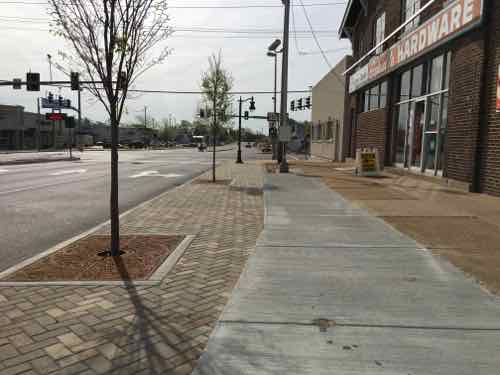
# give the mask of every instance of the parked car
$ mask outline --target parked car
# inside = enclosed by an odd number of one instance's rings
[[[251,143],[248,143],[244,146],[247,148],[251,148],[252,147]]]

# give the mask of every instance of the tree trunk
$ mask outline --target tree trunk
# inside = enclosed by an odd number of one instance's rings
[[[215,184],[216,181],[216,146],[217,124],[217,104],[216,100],[217,88],[217,81],[216,79],[214,92],[213,107],[213,153],[212,180]]]
[[[111,236],[111,256],[118,256],[120,252],[119,217],[119,212],[118,181],[118,144],[119,132],[118,128],[116,108],[112,108],[111,113],[111,182],[110,205]]]

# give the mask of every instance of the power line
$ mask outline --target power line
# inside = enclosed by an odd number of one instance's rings
[[[323,58],[329,67],[332,68],[332,66],[322,48],[318,40],[315,32],[313,28],[310,20],[305,7],[302,0],[299,0],[302,6],[303,11],[310,29],[312,35],[317,46],[320,51]]]
[[[223,31],[215,33],[207,33],[203,31],[191,31],[189,35],[179,33],[189,32],[187,31],[180,31],[172,34],[168,38],[193,39],[265,39],[269,39],[269,36],[281,36],[281,32],[270,32],[266,34],[262,33],[235,33],[239,35],[221,35],[224,34],[234,34],[231,32]],[[49,32],[52,30],[45,28],[26,27],[18,26],[5,26],[1,25],[0,30],[15,30],[40,32]],[[322,38],[338,38],[337,34],[324,34]],[[311,39],[313,36],[301,35],[296,37],[299,39]],[[203,34],[201,35],[193,35],[195,34]],[[212,35],[205,35],[210,34]]]
[[[236,28],[216,27],[194,26],[171,26],[172,30],[178,32],[186,32],[215,33],[256,34],[281,33],[282,29],[254,28]],[[16,17],[0,16],[0,22],[13,22],[23,24],[31,24],[37,23],[44,24],[51,21],[50,19],[38,18]],[[316,33],[327,34],[338,34],[338,29],[324,29],[322,30],[316,30]],[[295,30],[293,34],[309,34],[310,30]]]
[[[187,5],[179,6],[168,6],[169,9],[240,9],[263,8],[282,8],[282,5],[249,4],[250,5],[219,5],[207,6],[195,5],[191,6]],[[0,5],[47,5],[47,2],[25,1],[13,0],[11,1],[8,0],[4,1],[0,1]],[[304,6],[311,7],[318,7],[335,6],[344,5],[347,3],[342,1],[342,2],[313,3],[304,4]],[[292,6],[298,6],[297,4]]]
[[[297,38],[297,32],[295,22],[295,16],[293,6],[293,2],[291,2],[291,6],[292,24],[292,31],[294,38],[296,49],[300,55],[301,53]]]

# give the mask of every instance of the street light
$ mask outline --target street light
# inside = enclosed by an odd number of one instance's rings
[[[249,111],[253,111],[256,109],[255,104],[254,98],[253,96],[249,98],[243,99],[240,95],[239,102],[239,121],[238,140],[238,144],[237,159],[236,163],[241,164],[243,163],[241,156],[241,129],[242,121],[242,103],[245,102],[250,101]]]
[[[274,109],[274,113],[276,113],[277,108],[277,55],[283,51],[277,49],[281,44],[281,40],[276,39],[268,48],[267,56],[274,58],[274,94],[273,99]],[[279,151],[277,156],[276,147],[276,137],[272,136],[271,135],[272,151],[272,160],[278,158],[279,163],[281,160],[281,152]],[[281,146],[280,149],[281,151]]]

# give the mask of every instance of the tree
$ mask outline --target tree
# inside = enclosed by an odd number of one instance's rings
[[[202,77],[201,88],[203,93],[203,97],[206,105],[212,107],[212,116],[213,114],[212,129],[213,159],[212,164],[212,181],[215,182],[216,178],[216,173],[215,169],[216,161],[216,143],[218,126],[221,126],[228,122],[229,118],[228,113],[231,103],[231,99],[230,91],[233,85],[233,79],[230,73],[222,67],[222,60],[221,51],[217,55],[213,54],[209,59],[209,67],[207,71],[203,73]]]
[[[84,87],[102,103],[109,115],[111,127],[111,178],[110,201],[111,235],[111,247],[108,255],[120,256],[118,190],[118,130],[129,88],[141,74],[153,66],[162,62],[169,55],[169,50],[163,44],[172,31],[169,27],[166,2],[162,0],[87,0],[83,1],[49,0],[49,9],[54,23],[53,28],[55,33],[65,39],[73,49],[72,53],[59,52],[60,54],[73,68],[77,67],[85,81],[90,81]]]

